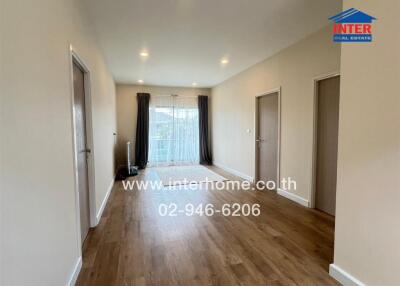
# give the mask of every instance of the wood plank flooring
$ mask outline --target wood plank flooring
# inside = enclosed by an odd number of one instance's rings
[[[121,182],[117,182],[98,226],[90,231],[84,245],[82,270],[78,278],[77,285],[94,285],[98,286],[123,285],[287,285],[340,285],[328,275],[328,266],[333,260],[334,218],[325,214],[302,207],[270,191],[234,191],[200,190],[124,191]],[[159,203],[176,203],[182,206],[186,204],[212,203],[217,208],[226,203],[257,203],[261,205],[261,215],[257,217],[225,217],[219,213],[211,217],[203,216],[195,216],[189,217],[182,214],[175,217],[161,217],[158,213]],[[152,169],[148,169],[133,179],[154,180],[156,174]],[[212,166],[212,169],[229,179],[237,178]]]

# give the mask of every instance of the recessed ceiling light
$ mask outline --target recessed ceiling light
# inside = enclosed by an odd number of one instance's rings
[[[194,82],[193,81],[192,86],[197,86],[197,84],[198,83]]]
[[[142,51],[141,53],[140,51],[140,56],[144,58],[147,58],[149,55],[150,54],[146,51]]]
[[[144,81],[140,79],[137,81],[139,84],[143,84],[144,82]]]
[[[225,65],[229,63],[229,60],[227,58],[223,58],[222,60],[221,58],[221,64]]]

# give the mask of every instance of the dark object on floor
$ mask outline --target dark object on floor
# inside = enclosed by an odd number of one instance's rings
[[[118,181],[125,180],[126,178],[138,175],[138,168],[135,166],[130,166],[129,171],[127,167],[121,167],[118,171],[116,176],[116,180]]]

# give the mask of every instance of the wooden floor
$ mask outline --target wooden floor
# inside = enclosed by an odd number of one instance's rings
[[[83,253],[83,267],[78,279],[77,285],[94,285],[98,286],[123,285],[305,285],[339,285],[328,274],[328,266],[333,260],[334,218],[317,211],[304,208],[270,191],[210,191],[204,190],[186,191],[124,191],[120,181],[115,186],[98,227],[90,232],[85,242]],[[222,203],[259,203],[261,207],[261,215],[257,217],[225,217],[221,215],[188,217],[182,214],[176,217],[161,217],[158,213],[159,203],[198,204],[212,203],[219,208]],[[153,170],[148,169],[135,179],[153,180],[156,175]],[[238,179],[214,167],[214,170],[229,179]]]

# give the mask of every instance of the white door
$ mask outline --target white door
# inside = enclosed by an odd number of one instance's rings
[[[258,113],[257,124],[258,128],[257,132],[258,136],[257,141],[257,152],[258,156],[257,159],[258,179],[265,182],[274,181],[278,186],[278,118],[278,92],[262,96],[257,98],[257,115]]]
[[[76,146],[78,174],[78,183],[81,230],[82,245],[88,233],[90,225],[89,202],[88,173],[88,169],[87,158],[89,150],[87,146],[86,128],[85,85],[85,77],[84,73],[78,64],[74,62],[73,67],[74,100],[74,117],[76,140]]]

